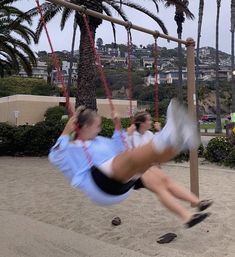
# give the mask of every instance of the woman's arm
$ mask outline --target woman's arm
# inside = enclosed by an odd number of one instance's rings
[[[74,133],[75,127],[75,118],[73,115],[68,121],[61,135],[68,135],[72,133],[73,131]]]
[[[73,117],[71,117],[68,121],[65,127],[60,136],[57,140],[56,144],[51,148],[51,151],[56,150],[62,149],[66,147],[68,144],[70,140],[70,136],[73,131],[74,133],[75,128],[74,121],[75,123],[75,118]]]
[[[70,142],[70,134],[75,130],[74,123],[75,119],[72,116],[68,121],[63,131],[55,144],[51,149],[48,157],[51,163],[64,173],[65,176],[70,178],[71,180],[72,175],[70,166],[69,162],[69,158],[67,150],[68,147]]]

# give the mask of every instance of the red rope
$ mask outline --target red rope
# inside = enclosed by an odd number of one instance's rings
[[[52,45],[50,36],[48,32],[47,26],[43,15],[41,5],[39,4],[39,0],[36,0],[37,5],[42,23],[43,23],[44,30],[45,30],[48,42],[50,46],[51,51],[53,60],[55,65],[56,70],[58,75],[58,79],[62,85],[63,95],[65,98],[66,103],[66,107],[68,111],[70,117],[74,116],[73,115],[72,107],[69,99],[69,95],[67,89],[67,88],[65,85],[62,73],[60,69],[59,62]],[[77,123],[74,123],[74,126],[78,137],[79,132],[79,128]],[[89,163],[91,158],[89,158],[88,157]]]
[[[102,66],[100,59],[100,58],[95,47],[94,40],[88,23],[87,18],[85,14],[83,14],[83,18],[86,28],[88,34],[92,49],[93,53],[95,57],[95,61],[98,66],[99,71],[101,76],[101,80],[105,90],[105,93],[109,101],[109,104],[112,112],[114,113],[115,109],[113,104],[112,99],[111,93],[109,88],[107,82]],[[120,123],[117,123],[115,127],[119,130],[121,129],[121,127]]]
[[[108,98],[111,110],[113,113],[114,115],[115,109],[112,100],[112,98],[110,90],[108,86],[107,82],[101,62],[99,56],[95,47],[94,40],[88,23],[87,18],[85,14],[83,14],[83,18],[86,28],[90,41],[91,45],[95,58],[95,60],[98,65],[99,70],[101,77],[102,82],[105,89],[105,91],[107,98]],[[124,145],[125,145],[126,149],[128,149],[128,145],[126,141],[124,136],[121,131],[121,126],[120,119],[114,119],[115,127],[120,133],[121,138]]]
[[[158,99],[159,101],[158,92],[158,87],[159,89],[158,82],[158,53],[157,38],[155,38],[154,49],[154,58],[155,74],[155,117],[158,122],[159,118],[159,106]]]
[[[61,83],[62,84],[63,94],[66,99],[66,107],[69,113],[69,116],[73,116],[73,113],[71,105],[69,99],[69,95],[63,79],[62,73],[59,66],[59,62],[57,58],[54,50],[52,44],[48,31],[46,23],[43,15],[41,6],[39,2],[39,0],[36,0],[37,5],[39,12],[41,20],[43,24],[44,29],[49,43],[52,55],[56,70],[57,70],[58,78],[58,79]]]
[[[132,75],[131,68],[132,70],[131,63],[131,49],[132,45],[131,34],[129,27],[127,30],[128,46],[128,56],[127,60],[128,64],[128,94],[130,109],[129,113],[130,115],[131,124],[135,123],[134,122],[133,112],[132,107]]]
[[[67,89],[64,82],[61,70],[60,69],[58,59],[53,48],[52,43],[50,37],[42,11],[42,9],[39,3],[39,0],[36,0],[37,5],[40,15],[41,20],[43,24],[44,29],[46,33],[47,38],[49,43],[52,54],[53,60],[58,74],[58,78],[62,85],[63,93],[63,94],[66,98],[66,107],[68,111],[70,116],[73,116],[73,112],[71,106],[70,100]],[[89,165],[91,167],[93,164],[92,158],[84,142],[82,144],[83,149]],[[77,123],[75,123],[75,129],[77,133],[77,137],[78,135],[80,130]]]
[[[63,79],[62,73],[59,66],[59,63],[54,50],[52,44],[50,37],[42,11],[41,4],[40,6],[39,0],[36,0],[37,5],[42,23],[45,30],[52,54],[53,60],[58,74],[58,78],[62,85],[63,93],[63,94],[66,98],[66,107],[71,117],[73,113],[69,99],[69,97],[68,92]],[[96,61],[98,64],[99,69],[101,76],[102,81],[105,88],[105,90],[107,97],[108,97],[111,110],[114,112],[114,106],[112,102],[112,99],[110,91],[108,87],[107,83],[102,67],[100,60],[94,45],[94,41],[92,37],[90,29],[85,15],[83,15],[83,17],[87,30],[93,50],[95,57]],[[93,163],[92,158],[84,142],[83,141],[82,147],[83,145],[84,152],[88,161],[91,167]],[[120,131],[121,131],[121,127],[120,120],[116,121],[115,127]],[[122,139],[126,148],[128,148],[127,144],[123,135],[121,134]],[[76,124],[75,128],[78,135],[79,131],[79,128],[77,124]]]

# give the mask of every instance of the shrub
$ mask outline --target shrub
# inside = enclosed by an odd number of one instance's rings
[[[125,129],[129,127],[131,123],[130,118],[121,118],[121,125],[123,129]]]
[[[44,122],[40,122],[28,129],[23,136],[24,144],[24,150],[23,155],[38,156],[47,155],[50,149],[56,141],[59,136],[63,130],[64,124],[62,121],[56,122],[50,121],[46,121]]]
[[[189,151],[184,151],[182,152],[175,157],[174,160],[176,163],[180,163],[185,161],[189,161]]]
[[[200,145],[198,149],[198,157],[204,157],[204,149],[205,151],[203,144],[200,144]]]
[[[114,129],[114,125],[112,119],[110,119],[102,117],[102,131],[100,133],[101,136],[107,137],[111,137],[113,135]],[[121,125],[123,129],[124,129],[130,126],[130,118],[121,118]]]
[[[102,129],[100,133],[101,136],[111,137],[113,134],[114,129],[114,125],[112,119],[110,119],[102,117]]]
[[[43,95],[55,95],[59,96],[60,95],[60,91],[58,87],[55,87],[49,86],[45,80],[41,78],[25,78],[17,76],[11,76],[7,77],[1,78],[0,83],[0,97],[1,97],[18,94],[22,94]]]
[[[234,133],[228,137],[228,141],[234,146],[235,146],[235,134]]]
[[[235,147],[233,147],[226,159],[225,158],[224,165],[231,167],[232,168],[234,168],[235,166]]]
[[[227,138],[219,137],[217,137],[210,140],[205,150],[205,155],[204,153],[205,158],[211,162],[214,162],[223,163],[224,161],[227,157],[232,149],[232,145]]]
[[[27,151],[28,143],[31,139],[32,138],[28,137],[28,132],[34,127],[30,125],[21,125],[23,126],[14,127],[13,130],[13,135],[11,144],[12,150],[12,154],[15,155],[25,155],[25,154]],[[40,138],[42,139],[41,136]]]
[[[175,162],[180,163],[185,161],[189,161],[189,151],[184,151],[182,152],[175,157],[174,160]],[[198,157],[203,157],[204,149],[204,147],[201,143],[198,149]]]
[[[13,137],[14,132],[13,131],[14,127],[6,123],[0,123],[0,156],[5,155],[11,155],[12,151],[12,147]]]
[[[56,141],[63,129],[64,125],[65,125],[63,121],[56,122],[48,121],[38,122],[35,126],[26,125],[15,127],[17,126],[11,126],[5,123],[0,123],[0,155],[18,155],[37,156],[48,155],[49,150]]]
[[[45,121],[54,121],[52,122],[60,121],[62,117],[62,116],[66,114],[66,110],[65,107],[61,106],[54,106],[56,107],[52,107],[48,109],[47,110],[44,115],[45,119]]]

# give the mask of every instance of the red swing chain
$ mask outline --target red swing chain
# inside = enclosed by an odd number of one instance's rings
[[[42,23],[45,30],[52,54],[54,63],[58,74],[58,78],[62,85],[63,93],[63,94],[66,98],[66,107],[68,111],[70,116],[72,116],[73,112],[71,106],[67,89],[64,82],[61,70],[60,71],[59,63],[52,45],[50,37],[47,28],[45,20],[43,15],[41,6],[39,2],[39,0],[36,0],[37,5]],[[99,56],[95,48],[94,43],[87,19],[85,14],[83,14],[83,18],[89,37],[92,47],[95,56],[96,62],[98,65],[101,76],[102,81],[105,89],[106,95],[108,97],[111,110],[114,114],[115,109],[113,104],[112,101],[111,93],[108,87],[104,72],[101,64]],[[88,150],[84,143],[83,144],[83,148],[90,166],[92,166],[92,158],[88,151]],[[120,119],[116,119],[114,120],[115,124],[115,128],[121,132],[121,129]],[[128,146],[122,133],[121,133],[121,137],[124,144],[127,149],[129,147]],[[79,131],[79,128],[77,124],[76,124],[75,128],[78,135]]]
[[[104,86],[105,92],[106,95],[109,101],[110,108],[112,113],[114,114],[115,110],[115,108],[113,104],[112,99],[111,93],[109,88],[107,82],[102,66],[99,55],[98,54],[94,44],[94,40],[88,23],[87,18],[85,14],[82,15],[84,21],[89,38],[94,56],[95,56],[95,61],[98,66],[103,86]],[[114,119],[115,124],[115,128],[120,131],[121,129],[120,119]]]
[[[87,18],[85,14],[82,14],[83,18],[86,28],[90,41],[95,58],[96,63],[98,64],[99,70],[105,91],[106,95],[108,98],[111,110],[114,114],[115,110],[114,105],[113,105],[111,93],[109,88],[107,82],[101,62],[98,54],[94,44],[94,40],[92,36],[90,28],[88,23]],[[121,130],[121,124],[120,119],[114,119],[115,127],[120,133],[121,138],[124,145],[127,150],[129,148],[124,136]]]
[[[158,49],[157,40],[157,36],[155,36],[154,39],[155,40],[154,45],[154,58],[155,74],[155,117],[156,121],[159,121],[159,106],[158,99],[159,101],[158,92],[158,87],[159,89],[158,82]]]
[[[39,9],[40,18],[43,24],[44,29],[46,34],[51,51],[52,55],[56,70],[57,70],[58,78],[58,79],[62,85],[63,94],[66,99],[66,107],[69,113],[70,118],[72,115],[73,117],[73,113],[71,105],[69,99],[69,95],[63,79],[62,73],[60,69],[59,62],[57,58],[54,50],[52,44],[48,31],[46,23],[43,15],[41,6],[39,2],[39,0],[36,0],[38,11]]]
[[[61,82],[62,86],[63,94],[66,98],[66,107],[69,113],[69,116],[72,117],[73,115],[72,106],[71,108],[70,98],[66,87],[63,78],[62,73],[60,69],[58,59],[53,48],[49,33],[48,32],[47,26],[44,18],[41,6],[39,3],[39,0],[36,0],[38,11],[39,9],[40,18],[43,24],[44,29],[46,33],[47,39],[50,46],[51,51],[53,59],[58,75],[58,80]],[[82,146],[88,162],[90,167],[93,165],[92,157],[91,156],[84,142],[83,142]],[[78,136],[80,130],[77,123],[75,123],[75,129]]]
[[[128,47],[128,55],[127,59],[128,67],[128,90],[129,106],[130,110],[129,111],[131,124],[135,123],[134,122],[133,112],[132,107],[132,75],[131,68],[132,70],[131,59],[131,55],[132,41],[130,29],[131,28],[131,24],[129,21],[127,28]]]
[[[86,28],[90,41],[95,58],[95,60],[98,65],[99,70],[101,77],[102,82],[105,89],[106,96],[108,97],[109,102],[111,110],[114,114],[115,110],[114,105],[113,105],[111,93],[109,88],[107,82],[101,62],[98,54],[94,44],[94,40],[92,36],[90,28],[88,23],[87,18],[85,14],[82,14],[83,18]],[[128,149],[128,145],[122,132],[121,131],[121,126],[120,119],[114,119],[115,127],[120,133],[121,138],[123,143],[124,144],[126,149]]]

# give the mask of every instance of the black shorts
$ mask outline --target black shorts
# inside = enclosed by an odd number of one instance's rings
[[[135,191],[136,190],[143,188],[144,188],[144,185],[141,179],[142,178],[140,178],[136,180],[131,180],[126,183],[122,183],[105,175],[102,171],[95,166],[92,166],[91,169],[91,174],[94,181],[97,186],[104,192],[111,195],[120,195],[124,194],[130,190],[132,187]]]
[[[134,188],[132,189],[137,190],[142,188],[146,188],[145,187],[143,183],[141,178],[140,178],[136,180],[135,183]]]

